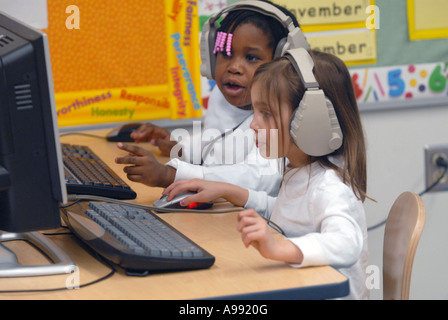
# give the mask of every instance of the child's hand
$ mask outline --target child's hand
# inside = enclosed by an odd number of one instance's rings
[[[302,263],[303,259],[302,251],[293,243],[282,238],[275,238],[272,233],[272,229],[268,225],[266,221],[253,209],[249,209],[240,212],[238,216],[238,229],[241,233],[243,242],[246,247],[250,245],[254,246],[260,253],[265,258],[297,264]]]
[[[193,202],[206,202],[213,201],[219,198],[223,198],[237,206],[244,206],[248,198],[248,190],[229,183],[209,181],[198,179],[192,179],[188,180],[178,180],[164,190],[163,194],[168,196],[167,200],[171,200],[174,196],[180,192],[187,191],[196,191],[198,194],[186,197],[180,205],[186,206]]]
[[[128,164],[131,166],[125,166],[123,170],[127,175],[128,179],[134,182],[138,182],[150,186],[166,187],[174,181],[175,173],[176,172],[174,168],[159,163],[152,153],[136,146],[120,143],[117,144],[119,149],[124,150],[129,152],[129,154],[125,156],[116,158],[115,162],[119,164]]]
[[[222,197],[224,192],[222,189],[225,185],[224,183],[208,181],[199,179],[191,179],[187,180],[179,180],[175,182],[169,186],[164,190],[163,195],[168,195],[167,200],[169,201],[177,194],[181,192],[188,191],[194,191],[198,193],[187,197],[182,200],[181,205],[186,206],[194,202],[206,202],[213,201],[217,199]]]
[[[275,240],[272,235],[270,228],[265,220],[253,209],[249,209],[240,212],[238,216],[238,231],[241,232],[243,242],[246,247],[250,245],[254,246],[258,250],[262,256],[266,258],[270,258],[274,256],[275,252]]]
[[[131,133],[131,138],[133,138],[136,143],[145,142],[149,142],[154,145],[158,147],[161,151],[163,156],[170,156],[171,149],[178,143],[170,140],[170,132],[167,130],[149,123],[145,123]]]

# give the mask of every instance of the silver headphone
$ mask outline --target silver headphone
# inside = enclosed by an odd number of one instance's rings
[[[286,51],[284,56],[289,59],[304,85],[306,90],[304,95],[297,108],[295,109],[290,122],[290,135],[294,143],[305,153],[312,156],[322,156],[330,154],[342,146],[343,136],[333,105],[323,92],[313,74],[314,62],[308,51],[302,48],[297,48]]]
[[[205,23],[201,32],[200,47],[200,52],[202,63],[200,67],[201,74],[209,79],[214,79],[214,72],[216,64],[216,56],[213,52],[217,34],[218,26],[217,21],[221,16],[231,11],[240,10],[251,10],[276,19],[288,30],[288,36],[280,40],[274,53],[274,57],[282,57],[286,50],[296,48],[304,48],[310,51],[310,47],[301,29],[295,26],[291,17],[288,16],[275,6],[265,2],[250,0],[245,1],[240,1],[232,5],[230,5],[208,19]]]

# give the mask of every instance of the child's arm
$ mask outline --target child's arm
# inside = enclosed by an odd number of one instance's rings
[[[171,149],[178,143],[170,140],[171,133],[167,130],[149,123],[145,123],[138,128],[133,132],[131,134],[131,138],[133,138],[136,143],[145,142],[149,142],[159,148],[164,156],[170,156]]]
[[[185,206],[193,202],[206,202],[215,200],[219,198],[223,198],[237,206],[244,206],[248,200],[249,194],[248,190],[229,183],[209,181],[198,179],[192,179],[188,180],[178,180],[164,190],[163,194],[168,196],[167,201],[171,200],[174,196],[180,192],[187,191],[195,191],[198,193],[196,194],[185,198],[181,204]]]
[[[273,236],[271,229],[267,224],[267,222],[256,212],[252,209],[240,211],[238,218],[238,229],[241,233],[243,242],[246,247],[250,245],[254,246],[260,253],[263,257],[274,260],[282,261],[293,264],[300,264],[303,260],[303,255],[300,249],[290,241],[282,238],[280,239]]]
[[[274,160],[268,160],[260,157],[256,157],[256,162],[252,157],[246,161],[233,164],[222,164],[209,166],[203,165],[199,165],[188,163],[179,159],[173,159],[166,164],[176,168],[176,181],[181,180],[200,179],[210,181],[216,181],[233,184],[249,190],[260,190],[264,191],[269,195],[275,196],[278,192],[282,177],[279,171],[278,163]]]
[[[115,162],[119,164],[127,164],[130,166],[125,166],[123,170],[126,173],[129,180],[145,184],[149,186],[168,187],[175,179],[176,170],[170,166],[166,166],[158,162],[154,155],[150,152],[139,147],[122,143],[118,143],[118,148],[129,152],[129,154],[125,156],[116,158]]]

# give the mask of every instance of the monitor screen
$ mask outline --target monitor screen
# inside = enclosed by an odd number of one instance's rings
[[[68,201],[65,183],[55,106],[48,40],[45,34],[0,12],[0,230],[12,232],[24,232],[48,229],[60,226],[59,205]]]

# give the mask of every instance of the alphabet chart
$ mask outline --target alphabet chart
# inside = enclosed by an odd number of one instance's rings
[[[350,70],[358,103],[366,103],[403,100],[426,98],[448,98],[448,64],[444,62],[436,63],[413,64],[397,66],[360,69],[354,69]]]

